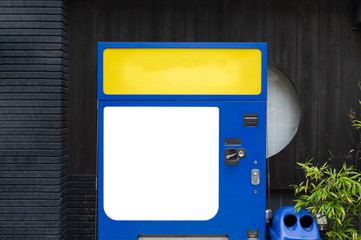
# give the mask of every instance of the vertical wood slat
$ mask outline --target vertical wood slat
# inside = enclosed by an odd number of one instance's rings
[[[297,60],[296,46],[297,40],[296,29],[297,1],[280,0],[276,2],[275,23],[275,65],[287,75],[295,85],[297,82],[296,74]],[[271,188],[282,188],[288,189],[290,182],[295,182],[295,177],[296,165],[295,160],[296,156],[295,151],[296,150],[295,143],[295,139],[280,153],[270,158],[271,186]]]
[[[129,2],[131,2],[130,15],[131,16],[130,21],[130,32],[131,34],[130,41],[137,42],[138,40],[138,42],[142,41],[142,26],[141,22],[142,10],[143,10],[142,3],[144,3],[140,0],[136,0],[132,1]]]
[[[264,7],[262,13],[263,18],[262,23],[263,27],[264,25],[263,37],[257,40],[267,42],[268,49],[267,53],[268,61],[269,64],[275,64],[275,41],[276,43],[275,36],[275,17],[276,3],[275,5],[276,0],[263,0],[263,5]]]
[[[357,116],[360,116],[360,105],[356,101],[361,99],[361,92],[359,88],[355,86],[361,82],[361,72],[360,68],[361,58],[361,35],[360,31],[351,31],[349,37],[350,35],[349,48],[349,65],[348,69],[344,69],[344,71],[349,73],[349,81],[342,84],[348,84],[351,90],[348,96],[351,102],[350,107],[355,109],[358,114]],[[357,159],[356,163],[359,170],[361,171],[361,160]],[[355,134],[357,135],[353,135],[355,141],[360,142],[359,134]],[[345,15],[350,18],[349,14]],[[356,5],[360,7],[360,4]],[[353,9],[355,6],[351,6]],[[341,138],[340,141],[344,141]],[[343,81],[346,79],[342,79]]]
[[[205,42],[209,41],[209,24],[208,26],[209,18],[209,1],[211,0],[196,0],[196,13],[197,21],[196,19],[197,24],[196,33],[196,41],[199,42]]]
[[[348,115],[351,111],[359,108],[359,105],[356,99],[360,99],[360,89],[358,86],[359,79],[352,79],[350,68],[352,60],[351,58],[351,54],[355,49],[352,48],[351,43],[352,36],[355,32],[349,27],[352,22],[352,17],[349,13],[353,10],[352,1],[343,1],[341,6],[342,10],[341,16],[341,46],[340,53],[341,57],[340,59],[341,63],[340,84],[340,136],[337,137],[345,140],[339,141],[337,149],[337,154],[347,154],[351,148],[355,149],[357,147],[355,143],[359,141],[359,138],[356,130],[351,125],[350,117]],[[358,163],[354,157],[349,162],[355,165]]]
[[[163,41],[164,37],[164,31],[163,33],[164,27],[164,1],[166,0],[161,0],[153,2],[152,7],[152,14],[151,18],[152,28],[152,33],[150,41],[155,42],[159,42]]]
[[[73,10],[70,14],[70,54],[72,58],[69,64],[69,73],[70,77],[69,86],[69,126],[70,172],[77,168],[77,173],[96,174],[96,149],[97,127],[97,103],[96,60],[97,53],[96,50],[97,38],[104,40],[114,37],[109,33],[104,33],[105,25],[108,24],[105,11],[107,9],[103,5],[106,1],[96,1],[78,0],[69,2],[69,9]],[[79,10],[74,12],[75,8]]]
[[[319,40],[318,36],[319,28],[319,1],[309,0],[298,2],[297,25],[297,83],[296,88],[297,88],[300,100],[302,113],[298,132],[302,134],[297,134],[296,139],[296,161],[303,162],[310,158],[316,157],[318,150],[318,99],[318,86],[319,82],[318,73],[318,58]],[[303,178],[297,170],[297,179]]]
[[[229,11],[230,19],[230,23],[231,21],[230,28],[230,40],[231,42],[235,42],[239,41],[239,27],[238,25],[240,22],[241,13],[240,15],[241,9],[240,7],[242,2],[234,0],[230,0],[230,13]]]
[[[119,17],[119,33],[120,37],[119,41],[124,42],[126,42],[130,41],[130,1],[120,1],[120,5],[119,14],[118,19]]]
[[[173,18],[174,24],[172,29],[173,35],[173,40],[171,41],[179,42],[183,42],[185,41],[186,21],[186,17],[185,19],[186,13],[186,5],[184,2],[180,1],[174,1],[173,10]]]
[[[266,4],[264,0],[260,1],[252,1],[252,6],[253,12],[252,19],[250,24],[252,28],[251,28],[253,39],[253,41],[258,42],[264,42],[264,33],[266,30],[265,21],[267,14],[267,12],[272,12],[272,9],[268,9],[266,8]],[[271,2],[273,1],[268,1]]]
[[[186,0],[185,2],[186,6],[186,10],[185,19],[186,24],[185,37],[185,41],[190,42],[195,42],[196,40],[196,32],[197,28],[196,15],[196,1],[192,0]]]
[[[209,16],[211,16],[209,19],[208,24],[209,30],[210,28],[208,41],[213,42],[220,42],[229,41],[230,37],[230,33],[231,25],[229,10],[230,12],[230,2],[228,1],[210,1],[209,4]]]
[[[111,11],[108,11],[104,12],[104,17],[105,23],[103,27],[104,29],[104,36],[106,40],[112,42],[116,42],[120,41],[120,23],[119,19],[120,13],[120,7],[121,1],[115,0],[106,0],[108,1],[103,1],[104,7],[104,9],[108,9],[107,10],[111,9]]]
[[[141,15],[137,16],[140,18],[142,29],[142,34],[141,41],[144,42],[150,42],[152,38],[153,27],[155,27],[152,24],[152,17],[151,19],[153,9],[152,8],[153,5],[151,1],[143,0],[141,2],[141,11],[142,11]]]
[[[318,162],[323,163],[327,161],[328,157],[328,151],[334,151],[338,146],[338,136],[340,136],[340,120],[341,116],[340,111],[340,87],[341,65],[340,59],[341,45],[341,16],[342,6],[341,1],[335,0],[325,2],[320,0],[320,8],[319,59],[319,118],[318,125],[319,123],[318,148]]]
[[[167,41],[175,41],[173,40],[174,38],[175,24],[174,17],[175,19],[175,1],[164,1],[164,31],[164,40]]]

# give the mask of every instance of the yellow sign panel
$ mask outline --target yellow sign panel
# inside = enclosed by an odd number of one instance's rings
[[[261,51],[257,49],[196,49],[148,48],[142,49],[123,48],[119,49],[105,49],[103,55],[103,90],[105,94],[129,94],[152,95],[257,95],[261,93]]]

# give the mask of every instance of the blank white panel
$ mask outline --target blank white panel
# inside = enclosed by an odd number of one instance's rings
[[[215,216],[218,210],[219,188],[219,110],[215,107],[104,107],[104,210],[109,217],[115,220],[208,220]]]

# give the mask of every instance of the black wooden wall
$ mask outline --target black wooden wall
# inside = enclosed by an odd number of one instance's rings
[[[268,42],[268,62],[275,65],[288,75],[297,88],[302,106],[302,116],[300,128],[295,138],[285,150],[270,159],[270,168],[272,195],[271,206],[274,210],[280,206],[292,204],[288,189],[289,185],[298,181],[300,176],[296,168],[296,161],[302,161],[312,156],[319,162],[327,161],[330,150],[336,155],[347,153],[354,145],[352,138],[358,136],[352,130],[348,116],[351,108],[357,108],[361,94],[358,84],[361,79],[361,32],[353,30],[352,13],[358,5],[352,0],[139,0],[72,0],[68,2],[59,0],[0,0],[0,239],[96,239],[96,191],[95,187],[97,135],[96,68],[96,42],[101,41],[127,41]]]
[[[271,189],[288,189],[289,185],[297,181],[296,161],[304,161],[312,156],[321,162],[327,161],[330,149],[334,154],[345,154],[354,146],[350,134],[353,136],[347,114],[351,108],[356,108],[360,93],[357,82],[361,80],[361,33],[352,29],[353,1],[349,0],[230,0],[186,0],[182,1],[168,0],[76,0],[70,2],[70,116],[70,171],[75,174],[95,174],[96,170],[96,42],[102,41],[186,41],[207,42],[211,41],[240,42],[268,42],[268,62],[275,65],[287,74],[297,88],[302,106],[302,118],[300,127],[296,137],[286,149],[276,156],[270,159]]]
[[[278,67],[292,80],[298,91],[302,108],[302,117],[299,131],[289,146],[283,151],[270,159],[271,195],[267,205],[274,210],[280,207],[293,204],[294,195],[288,186],[297,182],[301,177],[296,165],[296,161],[304,161],[308,158],[315,158],[319,163],[328,160],[330,150],[335,155],[344,155],[355,146],[352,138],[358,139],[357,133],[353,131],[347,115],[352,108],[357,109],[361,94],[357,83],[361,80],[361,32],[353,30],[352,14],[360,4],[352,0],[184,0],[74,0],[69,3],[70,60],[69,75],[70,79],[69,90],[70,136],[69,134],[70,173],[78,179],[72,183],[75,191],[78,185],[87,188],[82,188],[82,195],[78,196],[74,213],[88,214],[84,222],[79,215],[77,226],[94,226],[94,190],[91,186],[95,182],[96,166],[97,111],[96,106],[96,45],[98,41],[122,41],[217,42],[268,42],[268,62]],[[85,233],[83,228],[75,228],[72,233],[89,236],[91,229]],[[87,200],[84,205],[82,198]]]

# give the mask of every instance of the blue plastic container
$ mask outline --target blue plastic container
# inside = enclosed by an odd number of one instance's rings
[[[272,218],[272,221],[269,227],[269,234],[272,240],[321,240],[318,228],[315,220],[310,213],[303,209],[302,209],[296,214],[293,206],[288,206],[279,209],[275,212]]]

